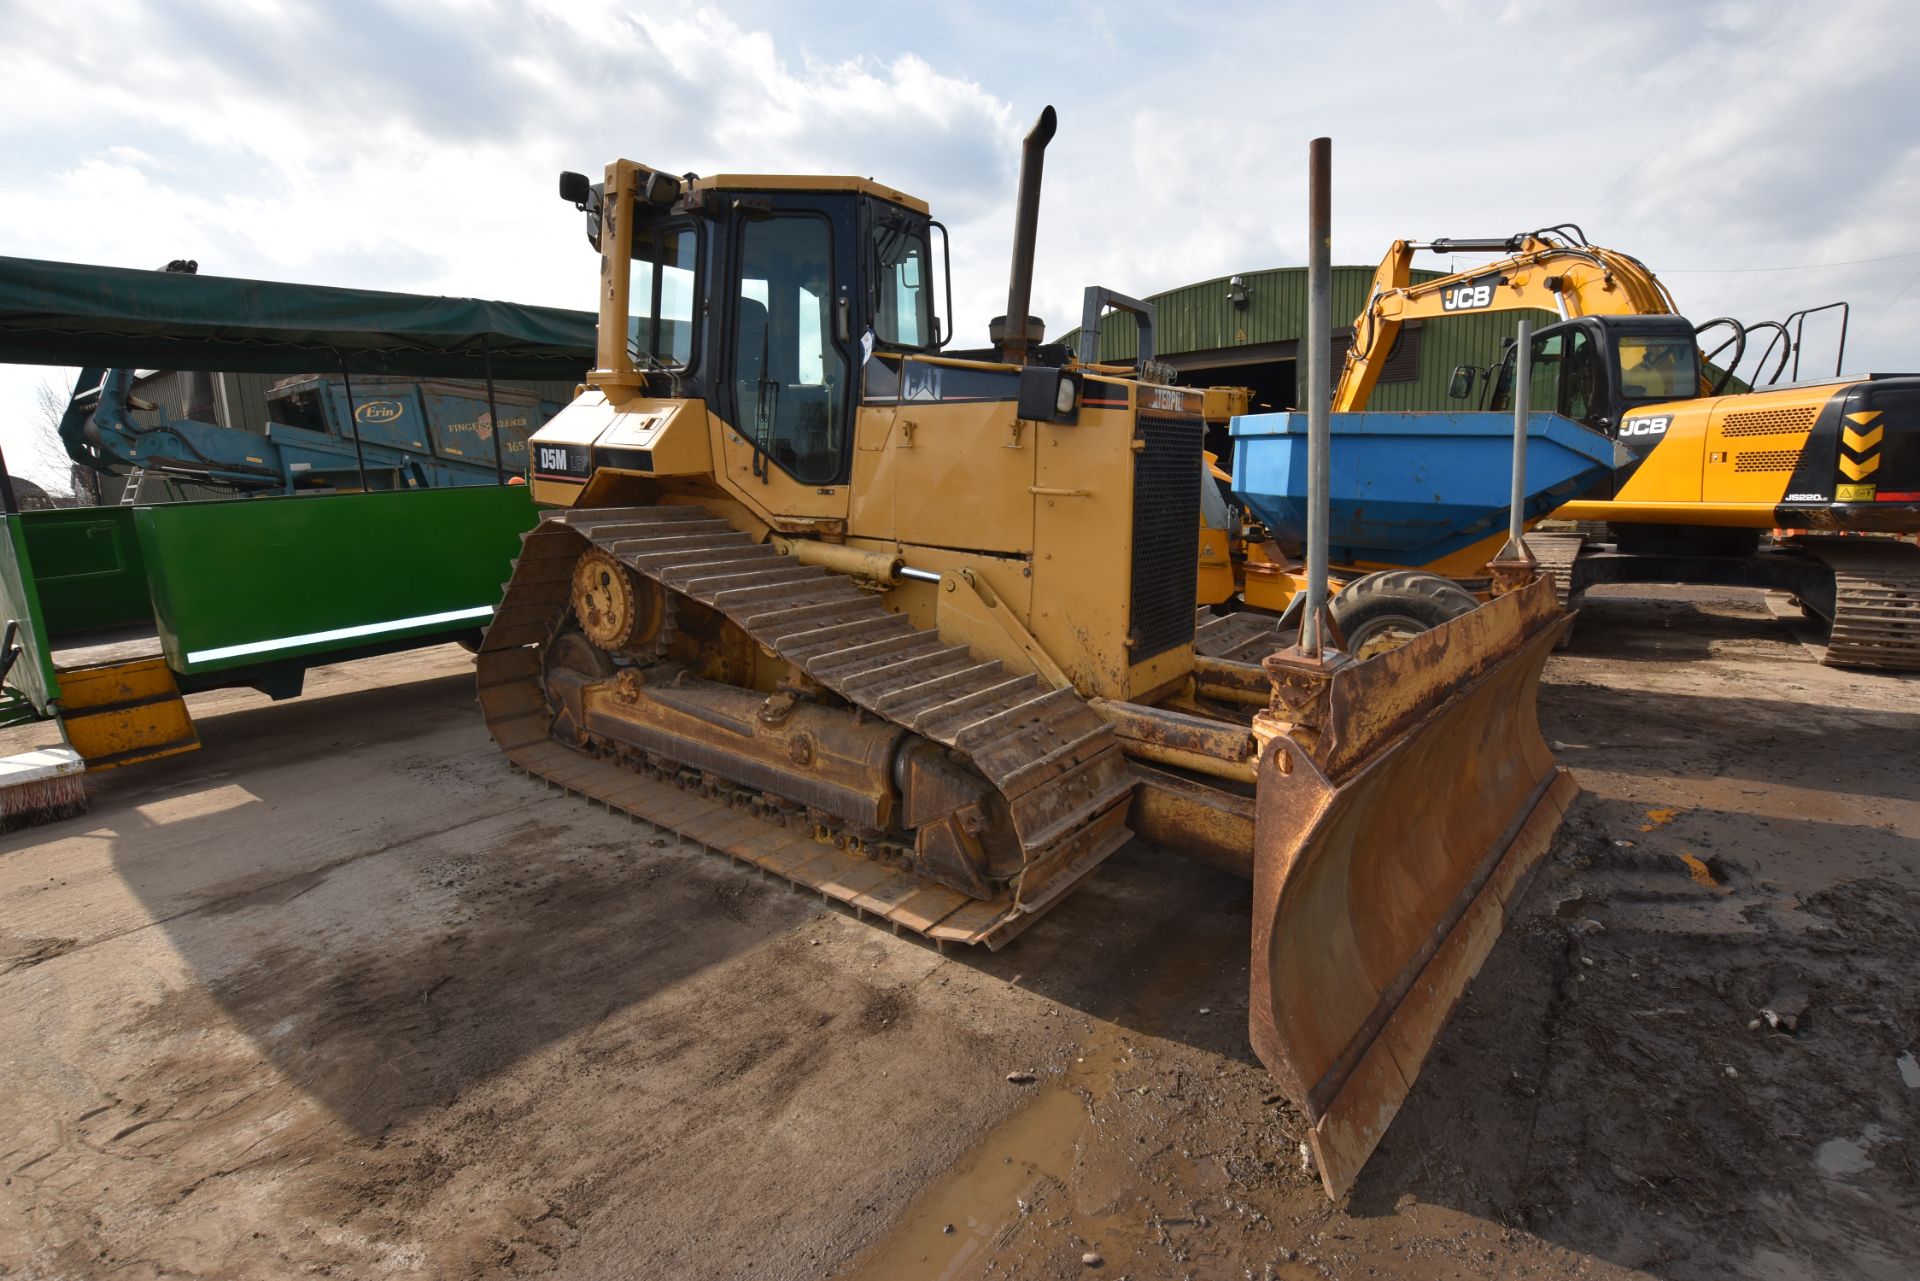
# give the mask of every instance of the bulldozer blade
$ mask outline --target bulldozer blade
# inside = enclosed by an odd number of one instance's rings
[[[1492,947],[1579,789],[1540,735],[1535,702],[1540,674],[1556,639],[1572,622],[1556,608],[1551,580],[1541,578],[1376,658],[1322,667],[1281,654],[1266,661],[1279,695],[1292,689],[1286,731],[1271,739],[1261,757],[1256,798],[1250,1036],[1256,1052],[1312,1126],[1308,1138],[1328,1197],[1344,1196],[1395,1116],[1448,1017]]]

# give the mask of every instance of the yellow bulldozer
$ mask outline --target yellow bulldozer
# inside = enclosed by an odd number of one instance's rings
[[[1202,446],[1202,394],[1075,363],[1028,315],[1044,149],[1056,126],[1048,107],[1024,145],[1008,308],[987,350],[955,351],[937,316],[933,224],[925,202],[866,178],[674,174],[626,160],[560,180],[600,256],[598,363],[574,401],[531,439],[531,489],[548,510],[524,546],[476,660],[488,729],[514,765],[569,791],[652,822],[939,945],[1005,945],[1133,837],[1237,871],[1254,882],[1250,1035],[1258,1053],[1306,1116],[1328,1194],[1351,1185],[1578,790],[1542,741],[1535,715],[1536,680],[1564,619],[1539,579],[1369,662],[1324,647],[1274,653],[1273,636],[1209,638],[1194,609]]]

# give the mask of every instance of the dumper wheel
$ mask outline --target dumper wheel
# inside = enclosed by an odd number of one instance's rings
[[[1348,653],[1361,660],[1397,647],[1412,637],[1475,609],[1479,601],[1451,579],[1425,572],[1406,570],[1377,571],[1352,580],[1334,596],[1330,606],[1333,618],[1345,641]]]

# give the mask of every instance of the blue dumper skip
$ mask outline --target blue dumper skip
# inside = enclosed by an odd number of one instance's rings
[[[1330,559],[1334,562],[1421,567],[1504,530],[1508,524],[1514,422],[1512,414],[1493,412],[1359,413],[1331,415]],[[1307,488],[1307,415],[1299,411],[1238,416],[1232,419],[1234,493],[1285,548],[1304,544]],[[1525,510],[1529,520],[1538,518],[1605,478],[1612,469],[1617,445],[1611,438],[1555,413],[1536,413],[1529,416]]]

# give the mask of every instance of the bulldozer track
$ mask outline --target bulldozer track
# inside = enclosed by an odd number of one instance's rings
[[[514,764],[551,783],[674,831],[934,940],[999,946],[1131,837],[1124,819],[1134,783],[1114,732],[1071,687],[1054,688],[923,631],[844,575],[802,564],[697,506],[574,510],[550,515],[526,536],[511,580],[477,658],[479,694],[489,731]],[[883,858],[864,857],[858,840],[766,810],[750,787],[706,781],[699,796],[685,791],[689,770],[669,782],[555,741],[541,680],[540,652],[569,616],[571,567],[594,547],[669,591],[719,611],[757,643],[861,709],[953,750],[1003,795],[1024,856],[1024,871],[995,899],[973,899]]]
[[[1278,628],[1278,617],[1249,609],[1224,614],[1208,609],[1198,611],[1194,642],[1195,653],[1203,657],[1255,663],[1286,644],[1292,629],[1284,633]]]
[[[1793,540],[1833,570],[1835,582],[1835,611],[1823,663],[1830,666],[1892,670],[1920,670],[1920,546],[1888,539],[1803,537]]]
[[[1570,608],[1571,573],[1574,563],[1580,556],[1588,537],[1587,533],[1545,533],[1530,531],[1525,536],[1526,545],[1535,558],[1542,572],[1550,572],[1554,575],[1556,602],[1563,611]]]

